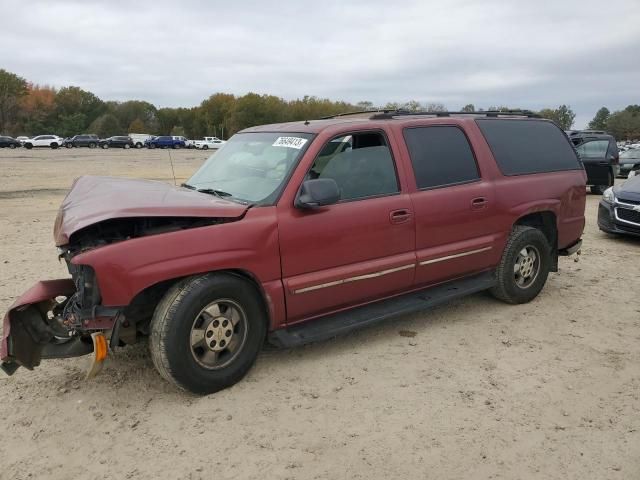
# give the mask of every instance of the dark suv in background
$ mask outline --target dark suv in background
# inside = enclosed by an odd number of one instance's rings
[[[122,148],[126,149],[130,148],[134,146],[134,144],[131,138],[127,136],[113,136],[99,141],[99,146],[104,149],[111,148]]]
[[[608,188],[614,184],[614,180],[618,173],[619,154],[615,138],[603,131],[587,130],[581,131],[571,131],[567,133],[577,152],[583,164],[587,174],[587,185],[590,185],[592,194],[601,194]]]
[[[82,135],[77,135],[69,139],[65,140],[64,144],[67,148],[78,147],[84,147],[95,148],[99,143],[99,139],[97,135],[89,134],[84,134]]]

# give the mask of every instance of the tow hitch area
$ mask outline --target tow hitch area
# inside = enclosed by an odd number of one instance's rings
[[[111,319],[106,317],[86,319],[80,318],[68,308],[75,295],[76,288],[71,278],[38,282],[21,296],[10,308],[4,317],[2,337],[0,345],[0,367],[6,374],[11,375],[21,366],[31,370],[40,364],[41,359],[74,357],[93,353],[87,378],[93,377],[100,371],[107,354],[107,341],[103,331],[110,331],[115,321],[115,315]],[[100,324],[90,330],[95,324]]]

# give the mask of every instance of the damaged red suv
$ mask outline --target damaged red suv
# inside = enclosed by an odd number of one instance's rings
[[[161,376],[180,387],[201,394],[214,392],[238,382],[250,369],[266,339],[283,348],[329,338],[405,313],[422,309],[485,289],[509,304],[528,302],[540,293],[550,272],[558,271],[558,256],[575,253],[580,247],[585,205],[585,171],[567,137],[554,123],[516,112],[413,114],[387,111],[249,128],[237,134],[181,187],[151,181],[98,177],[77,178],[59,210],[54,229],[55,242],[72,278],[39,282],[17,300],[4,317],[1,351],[2,369],[12,375],[20,365],[32,370],[43,359],[93,354],[93,367],[99,366],[109,350],[149,337],[151,356]]]

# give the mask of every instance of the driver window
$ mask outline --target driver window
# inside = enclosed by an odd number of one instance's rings
[[[341,193],[340,200],[351,200],[392,194],[399,192],[397,177],[393,159],[388,145],[384,136],[378,132],[368,132],[350,134],[334,138],[327,143],[320,152],[308,174],[306,179],[330,178],[336,181]]]

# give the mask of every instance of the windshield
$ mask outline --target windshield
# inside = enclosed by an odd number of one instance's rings
[[[229,199],[264,205],[274,203],[279,195],[287,178],[312,138],[312,134],[298,133],[282,133],[260,132],[258,133],[242,133],[234,135],[230,140],[207,160],[203,165],[187,182],[186,186],[210,193],[220,194]]]

